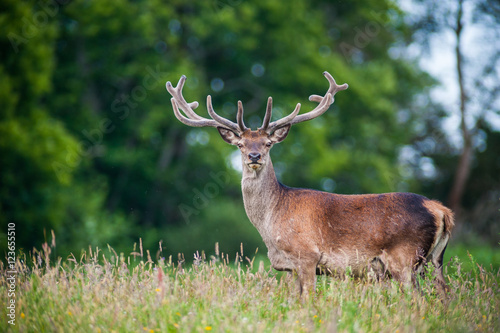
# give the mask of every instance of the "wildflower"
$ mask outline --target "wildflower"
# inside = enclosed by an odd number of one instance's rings
[[[160,292],[161,291],[159,287],[158,289],[157,287],[156,292]]]
[[[70,316],[72,316],[72,312],[70,311],[69,311],[66,313]]]
[[[317,318],[319,316],[315,315],[314,314],[313,318]]]
[[[23,313],[21,313],[21,318],[24,319],[25,318],[25,314]],[[484,317],[484,316],[483,315],[483,317]]]
[[[207,331],[211,331],[212,329],[212,327],[210,326],[206,326],[205,329]]]
[[[321,324],[324,322],[320,319],[319,322]]]
[[[296,323],[299,324],[299,320],[296,320]]]
[[[180,316],[182,315],[178,312],[176,312],[176,315]]]
[[[423,316],[422,319],[423,321],[425,318],[425,316]]]
[[[179,328],[179,325],[176,323],[175,323],[172,325],[176,328]]]

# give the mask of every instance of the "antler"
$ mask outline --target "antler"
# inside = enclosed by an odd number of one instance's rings
[[[326,77],[330,84],[329,88],[324,96],[312,95],[309,98],[310,101],[319,102],[319,105],[314,109],[304,114],[298,115],[301,105],[299,102],[294,111],[289,115],[276,121],[269,123],[272,111],[272,98],[269,97],[265,116],[262,127],[260,129],[271,133],[281,127],[298,123],[316,118],[325,113],[334,101],[334,95],[339,91],[348,89],[348,84],[337,85],[333,77],[326,71],[322,73]]]
[[[218,115],[213,109],[212,103],[210,94],[207,97],[207,106],[208,112],[212,119],[203,118],[194,112],[194,111],[200,104],[196,101],[189,103],[186,101],[182,94],[182,90],[186,79],[186,75],[182,75],[176,87],[173,87],[169,80],[166,84],[166,89],[172,96],[171,101],[176,118],[183,123],[189,126],[196,127],[223,127],[232,130],[233,132],[240,133],[244,132],[247,128],[243,121],[243,109],[241,101],[238,102],[237,124]],[[183,115],[179,110],[179,108],[185,113]]]

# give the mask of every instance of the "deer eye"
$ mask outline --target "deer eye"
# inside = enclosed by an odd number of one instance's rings
[[[241,143],[237,143],[237,147],[240,148],[244,147],[243,146],[243,144]]]
[[[267,142],[266,145],[267,147],[271,147],[272,146],[272,142]]]

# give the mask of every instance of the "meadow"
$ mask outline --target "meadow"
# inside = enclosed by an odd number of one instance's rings
[[[16,262],[17,279],[15,296],[16,302],[15,325],[7,324],[8,314],[7,266],[2,262],[0,279],[1,331],[16,332],[274,332],[500,332],[500,301],[499,294],[500,273],[497,266],[482,267],[470,253],[466,258],[451,257],[445,265],[445,277],[451,290],[445,300],[438,297],[429,278],[420,281],[420,290],[402,289],[393,281],[371,282],[347,276],[343,278],[318,277],[316,295],[303,303],[295,293],[293,277],[273,271],[262,254],[240,252],[232,255],[218,252],[217,246],[212,256],[197,252],[188,264],[183,256],[163,258],[160,250],[154,255],[138,246],[130,255],[118,254],[110,247],[106,249],[90,248],[78,255],[62,259],[54,256],[52,247],[45,243],[43,250],[19,256]]]

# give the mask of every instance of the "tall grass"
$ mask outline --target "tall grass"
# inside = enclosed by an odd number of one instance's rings
[[[42,251],[23,256],[17,261],[16,326],[9,325],[5,319],[7,314],[5,305],[1,309],[1,331],[16,332],[297,332],[468,332],[476,331],[500,332],[499,318],[500,310],[499,289],[500,273],[483,269],[470,258],[472,269],[466,272],[456,257],[444,268],[450,272],[446,275],[451,291],[446,299],[438,298],[432,282],[427,279],[421,282],[419,290],[407,289],[403,290],[394,282],[377,283],[355,279],[349,276],[342,278],[318,277],[316,296],[301,303],[294,291],[294,280],[285,274],[277,274],[270,269],[265,261],[253,256],[251,260],[241,252],[231,258],[226,254],[217,252],[208,258],[196,253],[193,264],[185,265],[182,257],[153,259],[140,249],[129,256],[117,254],[110,248],[104,251],[91,248],[77,258],[73,256],[66,259],[51,259],[51,248],[46,244]],[[6,267],[0,264],[0,304],[7,304]]]

